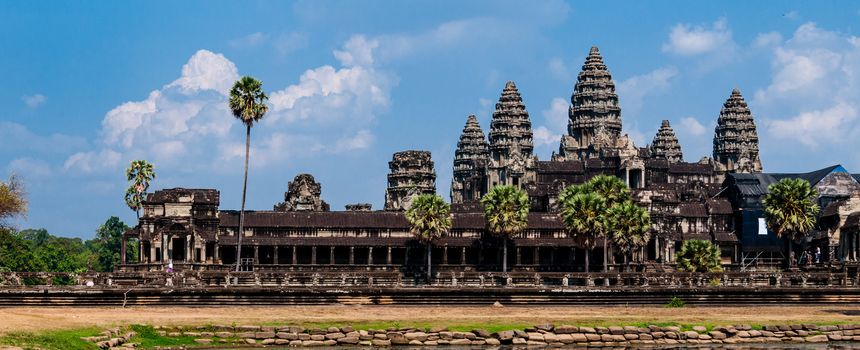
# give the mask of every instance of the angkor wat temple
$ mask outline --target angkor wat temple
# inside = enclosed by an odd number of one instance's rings
[[[510,241],[508,266],[517,271],[583,271],[584,250],[565,230],[557,213],[557,196],[565,186],[582,183],[599,174],[621,177],[631,189],[634,199],[650,212],[653,223],[653,240],[636,255],[645,263],[638,268],[657,269],[674,260],[674,252],[685,239],[704,239],[718,244],[727,268],[747,269],[772,267],[785,253],[781,240],[762,226],[761,197],[767,193],[767,185],[785,177],[805,177],[821,194],[822,213],[817,229],[805,239],[806,246],[821,248],[824,261],[857,261],[860,248],[860,178],[837,166],[807,173],[787,174],[762,174],[755,120],[739,90],[732,90],[719,113],[713,139],[713,155],[693,162],[686,162],[679,142],[668,120],[662,121],[650,145],[638,147],[628,135],[622,134],[622,115],[613,79],[596,47],[592,47],[578,76],[570,101],[568,131],[550,160],[539,160],[535,154],[530,116],[514,82],[507,82],[497,103],[486,135],[473,114],[468,116],[455,153],[450,197],[454,224],[448,235],[434,243],[431,255],[435,270],[501,270],[500,241],[488,233],[479,200],[493,185],[515,185],[527,190],[532,206],[527,230]],[[243,234],[242,258],[256,269],[313,270],[366,270],[421,271],[426,248],[413,237],[403,213],[415,195],[436,192],[436,171],[429,151],[406,151],[393,154],[383,210],[373,211],[368,203],[349,204],[344,211],[332,211],[322,197],[322,186],[310,175],[303,173],[290,182],[283,202],[274,204],[273,210],[247,211],[244,232],[238,232],[238,210],[222,210],[217,189],[167,189],[148,194],[139,224],[124,237],[140,239],[139,262],[125,262],[124,269],[161,269],[168,263],[198,269],[228,269],[236,263],[237,235]],[[602,249],[597,248],[592,261],[603,262]],[[609,252],[610,269],[615,266],[616,254]],[[593,263],[595,271],[604,267]]]

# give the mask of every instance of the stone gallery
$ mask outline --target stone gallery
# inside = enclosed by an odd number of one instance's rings
[[[630,187],[634,200],[649,211],[653,224],[651,241],[636,254],[641,269],[659,269],[663,262],[671,262],[684,239],[712,240],[720,248],[723,265],[739,269],[776,267],[786,254],[783,242],[763,226],[761,200],[769,184],[786,177],[806,179],[820,193],[821,219],[805,243],[822,251],[821,261],[857,261],[860,242],[860,188],[857,177],[838,165],[806,173],[784,174],[763,173],[754,118],[739,89],[732,89],[717,116],[712,155],[693,162],[685,161],[682,149],[669,121],[663,120],[649,146],[638,147],[628,135],[622,134],[622,116],[614,81],[597,48],[592,47],[578,76],[571,99],[567,134],[561,138],[558,151],[547,161],[535,156],[531,120],[515,82],[506,83],[495,108],[487,135],[474,115],[468,115],[455,152],[450,197],[454,222],[448,234],[434,243],[431,253],[434,270],[469,271],[501,270],[501,244],[509,244],[508,265],[515,271],[583,271],[585,249],[566,232],[558,214],[558,195],[567,185],[580,184],[597,175],[619,176]],[[217,189],[167,189],[148,194],[138,226],[127,232],[123,240],[139,239],[140,261],[124,262],[123,269],[138,270],[162,269],[170,262],[178,268],[228,269],[237,263],[238,235],[242,235],[242,267],[294,270],[366,270],[421,271],[426,264],[425,245],[414,239],[404,213],[416,195],[436,192],[436,172],[430,152],[412,150],[395,153],[389,163],[388,185],[383,210],[375,210],[367,203],[348,204],[344,211],[332,211],[324,199],[323,186],[309,174],[301,174],[289,183],[282,203],[273,204],[273,210],[246,211],[244,232],[238,232],[239,211],[222,209]],[[527,191],[531,205],[527,229],[511,240],[501,241],[488,233],[479,199],[494,186],[511,184]],[[603,249],[594,249],[592,270],[603,269]],[[611,248],[606,257],[611,269],[622,258]]]

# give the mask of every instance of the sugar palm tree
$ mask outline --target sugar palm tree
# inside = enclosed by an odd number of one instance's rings
[[[630,200],[630,191],[628,187],[622,180],[617,177],[605,175],[598,175],[589,180],[586,184],[591,190],[603,197],[606,201],[606,207],[609,208],[617,204]],[[607,232],[603,236],[603,269],[606,273],[608,265],[608,237],[612,232]]]
[[[765,217],[768,228],[786,241],[788,247],[787,266],[791,267],[793,263],[790,256],[793,249],[793,242],[802,238],[814,228],[820,208],[816,202],[818,194],[810,185],[808,180],[785,178],[768,186],[768,193],[763,200]]]
[[[527,194],[517,186],[503,185],[492,188],[481,200],[485,215],[489,232],[503,239],[503,272],[507,271],[507,248],[508,242],[513,236],[522,232],[527,226],[529,209],[529,200]]]
[[[249,157],[250,153],[250,134],[252,126],[257,122],[261,120],[268,110],[268,106],[265,104],[268,98],[262,88],[262,82],[250,76],[244,76],[234,83],[229,95],[229,107],[235,117],[245,124],[246,128],[246,145],[242,199],[239,220],[238,236],[236,256],[236,272],[240,269],[242,239],[244,235],[244,211],[246,199]]]
[[[134,160],[126,170],[127,179],[129,183],[125,196],[126,203],[136,214],[139,221],[140,216],[140,209],[146,193],[152,180],[156,178],[153,165],[145,160]]]
[[[650,238],[651,224],[650,218],[648,212],[631,201],[614,204],[607,212],[607,225],[611,233],[611,242],[623,253],[625,262],[629,270],[629,265],[633,258],[633,252],[647,244]]]
[[[720,251],[718,247],[709,241],[703,240],[695,240],[684,241],[677,255],[678,266],[687,271],[692,272],[718,272],[722,271],[720,260]]]
[[[582,184],[578,186],[569,186],[562,191],[560,206],[560,210],[564,225],[570,235],[579,239],[580,243],[585,247],[585,271],[589,272],[589,258],[591,251],[595,248],[597,240],[605,234],[605,226],[604,213],[606,209],[606,202],[604,198],[597,194],[592,192],[580,192]],[[571,195],[574,191],[579,193]]]
[[[431,251],[433,241],[443,236],[450,230],[452,223],[452,218],[450,212],[450,205],[443,200],[439,195],[431,194],[423,194],[415,197],[405,215],[410,224],[412,234],[422,242],[426,244],[427,260],[427,278],[428,284],[431,280],[431,259],[432,255]]]

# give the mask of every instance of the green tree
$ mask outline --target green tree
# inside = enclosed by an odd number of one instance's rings
[[[508,242],[513,236],[522,232],[526,229],[528,223],[529,201],[527,194],[522,190],[515,186],[503,185],[492,188],[481,200],[485,215],[489,232],[501,238],[503,243],[503,272],[507,271],[507,248]]]
[[[611,234],[611,241],[621,251],[624,256],[625,263],[628,267],[633,258],[633,252],[646,245],[650,238],[651,224],[650,218],[648,212],[631,201],[630,200],[613,205],[607,212],[607,226]]]
[[[156,176],[153,165],[145,160],[134,160],[126,170],[127,180],[130,183],[125,195],[125,200],[130,209],[134,210],[139,220],[141,206],[151,182]]]
[[[25,215],[27,211],[27,202],[25,194],[23,182],[19,177],[13,175],[6,181],[0,181],[0,227],[4,227],[8,224],[8,220],[16,217]]]
[[[582,185],[576,186],[569,186],[562,191],[559,197],[564,199],[560,201],[561,213],[564,225],[570,235],[579,239],[580,243],[585,247],[585,271],[590,272],[589,264],[591,252],[596,246],[597,240],[605,234],[605,222],[604,213],[606,209],[606,202],[604,198],[593,192],[588,192],[582,191]]]
[[[586,184],[587,187],[605,199],[607,208],[610,208],[615,205],[630,200],[630,191],[627,185],[620,179],[616,177],[607,175],[598,175],[589,180]],[[612,233],[607,231],[603,238],[603,267],[605,273],[608,267],[608,238]]]
[[[818,194],[810,185],[808,180],[785,178],[768,186],[768,193],[763,199],[764,211],[767,227],[776,233],[776,235],[785,240],[788,247],[787,262],[788,267],[792,267],[791,254],[793,250],[793,242],[802,238],[814,228],[820,208],[816,202]]]
[[[243,186],[242,195],[242,200],[239,218],[238,238],[236,256],[236,272],[240,269],[242,239],[244,235],[244,211],[246,199],[248,172],[248,167],[250,152],[250,133],[253,125],[261,120],[268,111],[268,107],[266,104],[268,97],[262,89],[262,82],[250,76],[244,76],[236,81],[230,91],[229,98],[229,106],[234,116],[244,123],[246,127],[246,145]]]
[[[714,244],[705,240],[685,240],[677,254],[678,266],[687,271],[692,272],[718,272],[722,271],[720,260],[720,249]]]
[[[422,242],[426,244],[427,260],[427,279],[429,284],[432,278],[431,269],[431,251],[433,241],[443,236],[450,230],[452,223],[452,218],[450,212],[450,205],[443,200],[439,195],[431,194],[425,194],[414,197],[410,207],[406,212],[406,217],[410,224],[412,233]]]
[[[98,270],[107,272],[113,271],[115,267],[121,263],[121,244],[123,233],[130,228],[116,216],[111,216],[104,224],[100,226],[96,232],[96,237],[93,239],[92,246],[97,257],[97,262]],[[133,252],[137,250],[132,248],[127,250]]]

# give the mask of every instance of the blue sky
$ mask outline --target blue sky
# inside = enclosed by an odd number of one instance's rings
[[[712,131],[721,106],[735,86],[744,94],[758,123],[762,161],[767,172],[808,171],[841,162],[851,172],[860,172],[860,37],[860,5],[854,2],[766,1],[677,2],[449,1],[246,1],[0,2],[0,105],[0,175],[20,174],[26,181],[30,204],[28,217],[16,223],[20,228],[43,227],[58,235],[88,237],[112,214],[132,223],[135,215],[123,203],[125,167],[131,159],[146,158],[156,165],[155,188],[184,187],[218,188],[224,209],[240,207],[244,129],[227,111],[224,94],[236,77],[249,74],[262,80],[271,97],[270,115],[253,129],[248,208],[267,209],[282,199],[288,183],[297,173],[310,172],[323,184],[323,198],[339,211],[346,203],[367,202],[382,208],[388,160],[393,152],[410,149],[431,150],[436,164],[438,192],[447,198],[454,148],[468,114],[476,113],[486,133],[493,107],[507,79],[516,81],[532,118],[539,158],[548,159],[566,128],[566,111],[576,76],[591,45],[598,45],[619,89],[624,127],[640,147],[650,142],[662,119],[669,119],[679,136],[687,162],[711,155]]]

